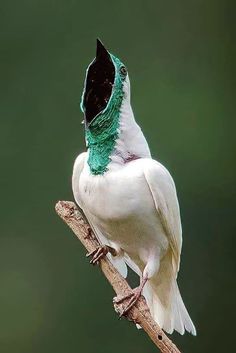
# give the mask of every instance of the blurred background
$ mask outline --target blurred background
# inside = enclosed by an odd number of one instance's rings
[[[0,280],[0,352],[5,353],[60,353],[157,352],[156,348],[145,334],[129,322],[119,320],[112,307],[113,292],[97,268],[92,268],[85,257],[85,250],[69,229],[54,213],[55,202],[60,199],[72,200],[71,183],[72,166],[76,155],[85,149],[83,127],[80,123],[83,118],[79,106],[86,67],[95,55],[95,42],[97,35],[110,50],[127,64],[132,86],[132,102],[135,114],[150,144],[152,154],[170,170],[176,182],[182,214],[184,240],[179,284],[184,300],[198,331],[198,337],[175,335],[171,337],[183,352],[224,352],[233,350],[234,343],[231,329],[235,322],[235,176],[236,172],[234,143],[235,139],[235,12],[229,1],[149,1],[100,1],[2,0],[0,6],[0,58],[1,62],[0,127],[1,187]]]

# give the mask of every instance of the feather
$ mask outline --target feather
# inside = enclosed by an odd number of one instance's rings
[[[165,167],[156,161],[153,160],[147,163],[144,172],[145,177],[154,201],[155,207],[170,244],[171,246],[175,271],[178,272],[180,263],[180,257],[182,245],[182,230],[181,223],[179,206],[174,182],[170,174]]]

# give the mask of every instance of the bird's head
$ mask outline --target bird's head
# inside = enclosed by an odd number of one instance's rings
[[[121,105],[124,99],[129,99],[129,80],[127,70],[124,64],[116,57],[110,53],[104,46],[98,38],[97,40],[96,56],[94,59],[89,65],[87,69],[83,93],[81,103],[81,109],[84,114],[85,129],[91,129],[99,123],[100,127],[102,125],[102,121],[108,123],[108,115],[112,119],[111,115],[115,118],[115,114],[119,112]]]
[[[140,144],[138,140],[141,135],[140,129],[135,122],[130,102],[130,85],[127,70],[124,64],[116,57],[109,52],[98,39],[97,44],[96,57],[90,64],[87,69],[83,93],[81,103],[81,108],[84,114],[85,132],[86,143],[89,152],[88,163],[91,173],[96,175],[103,174],[108,170],[109,163],[116,157],[123,161],[125,160],[126,156],[133,155],[132,147],[127,145],[139,146]]]

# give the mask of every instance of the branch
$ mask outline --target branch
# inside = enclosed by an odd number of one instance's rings
[[[128,319],[140,325],[146,332],[157,347],[164,353],[181,353],[178,349],[160,328],[153,319],[143,296],[142,296],[130,310],[127,315]],[[69,201],[59,201],[55,207],[57,213],[72,230],[87,250],[89,252],[95,250],[99,244],[97,239],[90,227],[85,218],[74,203]],[[120,274],[106,257],[100,261],[100,266],[103,273],[112,286],[118,297],[122,297],[130,293],[131,289],[127,282]],[[119,313],[119,308],[115,305],[115,310]]]

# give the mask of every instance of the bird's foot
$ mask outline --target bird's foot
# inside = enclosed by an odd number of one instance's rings
[[[123,316],[127,316],[128,313],[130,309],[134,306],[141,296],[142,295],[142,291],[148,279],[148,277],[146,276],[141,278],[140,285],[132,290],[129,294],[126,295],[119,298],[120,297],[116,297],[113,299],[113,303],[116,311],[119,313],[119,317],[121,318]],[[123,302],[127,302],[126,301],[128,300],[127,304]]]
[[[94,265],[99,263],[100,260],[106,256],[109,251],[114,257],[115,255],[115,250],[112,248],[106,245],[102,245],[100,246],[99,246],[94,250],[89,253],[86,254],[86,257],[91,257],[90,264]]]
[[[130,310],[138,300],[140,297],[142,292],[142,288],[138,287],[134,289],[130,293],[120,298],[118,297],[116,297],[113,299],[113,303],[116,311],[119,313],[119,317],[126,316]]]

